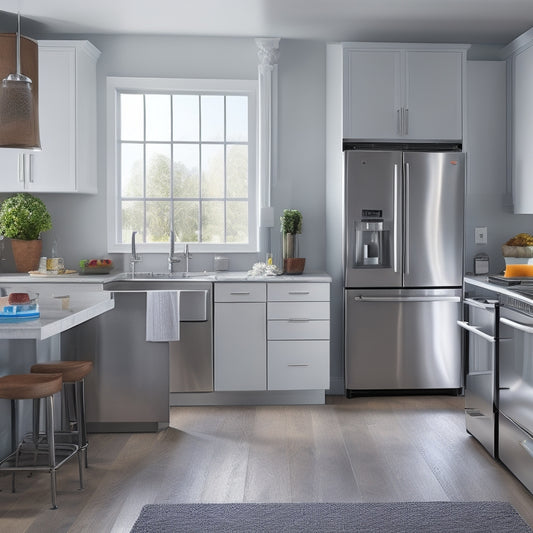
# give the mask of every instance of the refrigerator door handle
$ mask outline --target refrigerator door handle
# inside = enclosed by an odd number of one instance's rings
[[[398,164],[394,164],[393,189],[393,193],[394,197],[393,202],[393,265],[394,273],[398,273],[398,181],[399,177],[398,172]]]
[[[404,199],[405,197],[404,228],[404,275],[409,274],[409,249],[410,243],[409,244],[410,235],[409,237],[410,230],[409,225],[410,205],[409,198],[410,170],[410,166],[407,161],[405,164],[405,185],[404,183],[405,190]]]
[[[392,296],[355,296],[354,299],[357,302],[460,302],[461,298],[458,296],[400,296],[396,297]]]

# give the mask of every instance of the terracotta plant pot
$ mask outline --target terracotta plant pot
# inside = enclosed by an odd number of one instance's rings
[[[295,275],[302,274],[304,270],[306,258],[286,258],[284,261],[284,271],[286,274]]]
[[[42,240],[39,239],[35,240],[26,240],[12,239],[11,241],[13,254],[17,271],[18,272],[28,272],[33,270],[37,270],[42,249]]]

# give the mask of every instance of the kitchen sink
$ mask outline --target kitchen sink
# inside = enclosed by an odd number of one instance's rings
[[[134,274],[127,272],[121,274],[114,279],[114,281],[142,281],[151,280],[149,281],[158,280],[180,280],[189,279],[194,280],[198,279],[202,280],[215,278],[215,272],[206,272],[201,272],[137,272]]]

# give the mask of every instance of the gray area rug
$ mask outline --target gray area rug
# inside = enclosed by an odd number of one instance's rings
[[[400,503],[312,503],[224,504],[157,504],[145,505],[132,529],[131,533],[202,532],[232,533],[271,532],[348,532],[411,533],[415,532],[434,533],[531,533],[532,531],[510,504],[502,502],[404,502]]]

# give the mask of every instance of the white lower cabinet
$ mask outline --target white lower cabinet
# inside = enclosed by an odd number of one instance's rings
[[[328,283],[273,283],[268,285],[268,321],[268,390],[310,390],[329,389],[329,374],[330,302]]]
[[[215,283],[214,324],[214,391],[251,391],[266,390],[266,285],[262,283]]]
[[[223,282],[215,284],[214,313],[214,391],[324,390],[329,388],[329,354],[330,318],[329,283],[282,282],[258,283],[234,283]]]
[[[280,390],[329,389],[329,340],[304,340],[292,341],[268,341],[268,390]]]

